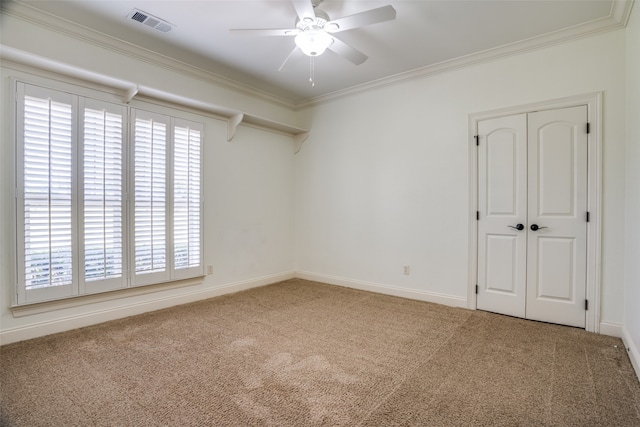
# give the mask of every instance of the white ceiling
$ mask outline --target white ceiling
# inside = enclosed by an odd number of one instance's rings
[[[623,0],[529,0],[495,1],[367,0],[323,1],[320,6],[333,19],[390,4],[397,10],[397,19],[339,33],[341,39],[369,56],[366,62],[357,66],[329,51],[315,59],[315,88],[309,82],[309,60],[305,57],[288,70],[280,72],[279,67],[294,47],[293,37],[262,37],[231,35],[229,30],[236,28],[294,28],[296,13],[290,0],[20,0],[23,4],[80,24],[86,27],[233,80],[297,104],[303,103],[358,86],[366,85],[459,62],[547,44],[624,25],[632,2]],[[175,24],[171,32],[163,33],[126,18],[134,7]]]

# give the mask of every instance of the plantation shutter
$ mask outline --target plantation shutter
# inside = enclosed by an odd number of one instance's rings
[[[82,244],[84,292],[98,292],[125,287],[124,262],[124,166],[124,107],[103,102],[88,99],[82,101],[82,169],[81,186],[83,222]]]
[[[17,88],[21,106],[17,115],[17,131],[22,143],[18,150],[18,214],[23,226],[18,228],[18,249],[20,253],[18,265],[18,277],[23,285],[19,289],[19,299],[27,302],[73,295],[78,292],[74,287],[74,225],[75,221],[74,212],[75,204],[73,174],[75,134],[74,112],[77,98],[69,94],[33,86],[20,84]]]
[[[174,260],[175,277],[191,276],[195,274],[202,274],[203,270],[202,264],[202,187],[201,162],[202,136],[203,130],[201,124],[174,119],[173,124],[173,217]]]
[[[134,245],[134,284],[139,285],[169,280],[170,272],[167,262],[169,255],[168,235],[167,188],[168,143],[169,117],[134,109],[133,154],[133,199],[134,213],[133,223]]]
[[[19,305],[195,277],[203,275],[203,243],[202,166],[203,124],[135,109],[126,106],[16,81],[16,295],[15,302]]]

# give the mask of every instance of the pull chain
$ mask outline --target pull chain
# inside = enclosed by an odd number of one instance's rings
[[[315,79],[314,72],[314,57],[312,56],[310,56],[310,75],[309,82],[310,82],[312,87],[316,87],[315,86],[314,77]]]

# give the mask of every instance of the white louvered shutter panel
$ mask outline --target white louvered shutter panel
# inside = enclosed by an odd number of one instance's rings
[[[133,142],[133,200],[134,210],[133,221],[134,249],[133,260],[135,272],[134,277],[134,284],[139,285],[170,280],[170,272],[167,263],[168,255],[167,230],[168,226],[167,209],[167,176],[169,119],[165,116],[146,112],[139,110],[133,110],[134,119]]]
[[[19,169],[18,188],[22,190],[18,208],[18,249],[21,253],[19,257],[19,302],[32,302],[72,295],[77,292],[74,288],[74,238],[73,227],[75,219],[73,212],[75,207],[73,177],[74,122],[75,96],[34,86],[19,84],[18,89],[18,101],[21,106],[18,110]]]
[[[174,278],[181,278],[190,277],[203,274],[202,257],[202,175],[201,171],[202,159],[201,153],[203,128],[203,124],[174,119],[173,126],[173,207]]]
[[[89,293],[116,289],[126,286],[124,267],[125,254],[124,241],[124,150],[123,143],[124,115],[125,111],[124,107],[90,99],[86,99],[81,102],[82,124],[81,162],[82,166],[81,186],[83,227],[81,235],[83,263],[84,291]]]

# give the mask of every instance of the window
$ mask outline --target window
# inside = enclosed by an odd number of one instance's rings
[[[167,236],[168,232],[167,211],[167,169],[168,163],[167,154],[168,118],[139,111],[134,111],[134,158],[133,175],[134,243],[134,267],[137,283],[149,283],[168,279],[168,271],[166,267],[167,255]]]
[[[201,168],[202,124],[139,110],[132,111],[134,143],[132,187],[133,203],[134,256],[135,284],[144,284],[191,277],[202,273],[202,237]],[[171,269],[167,269],[167,260],[172,260]]]
[[[110,107],[87,100],[84,104],[82,126],[82,142],[80,146],[82,165],[81,193],[82,199],[83,234],[84,278],[85,282],[104,281],[114,279],[118,287],[122,286],[124,259],[124,178],[123,115],[117,106]]]
[[[202,214],[201,193],[201,168],[200,164],[201,152],[201,129],[194,124],[181,120],[175,120],[173,127],[174,131],[173,176],[173,202],[174,222],[173,226],[174,246],[174,258],[176,274],[189,275],[189,270],[199,267],[202,253],[200,234]]]
[[[18,302],[32,302],[31,295],[38,295],[40,299],[50,299],[72,295],[72,289],[77,281],[74,256],[74,241],[77,237],[74,232],[76,193],[72,172],[74,161],[74,131],[76,124],[77,97],[36,87],[18,85],[19,106],[18,113],[18,168],[23,172],[18,175],[18,215],[20,223],[18,227],[18,277],[21,285],[18,289]]]
[[[202,124],[27,84],[17,83],[18,104],[17,119],[17,244],[18,270],[17,303],[22,304],[182,279],[202,275],[202,194],[201,153],[203,134]]]

